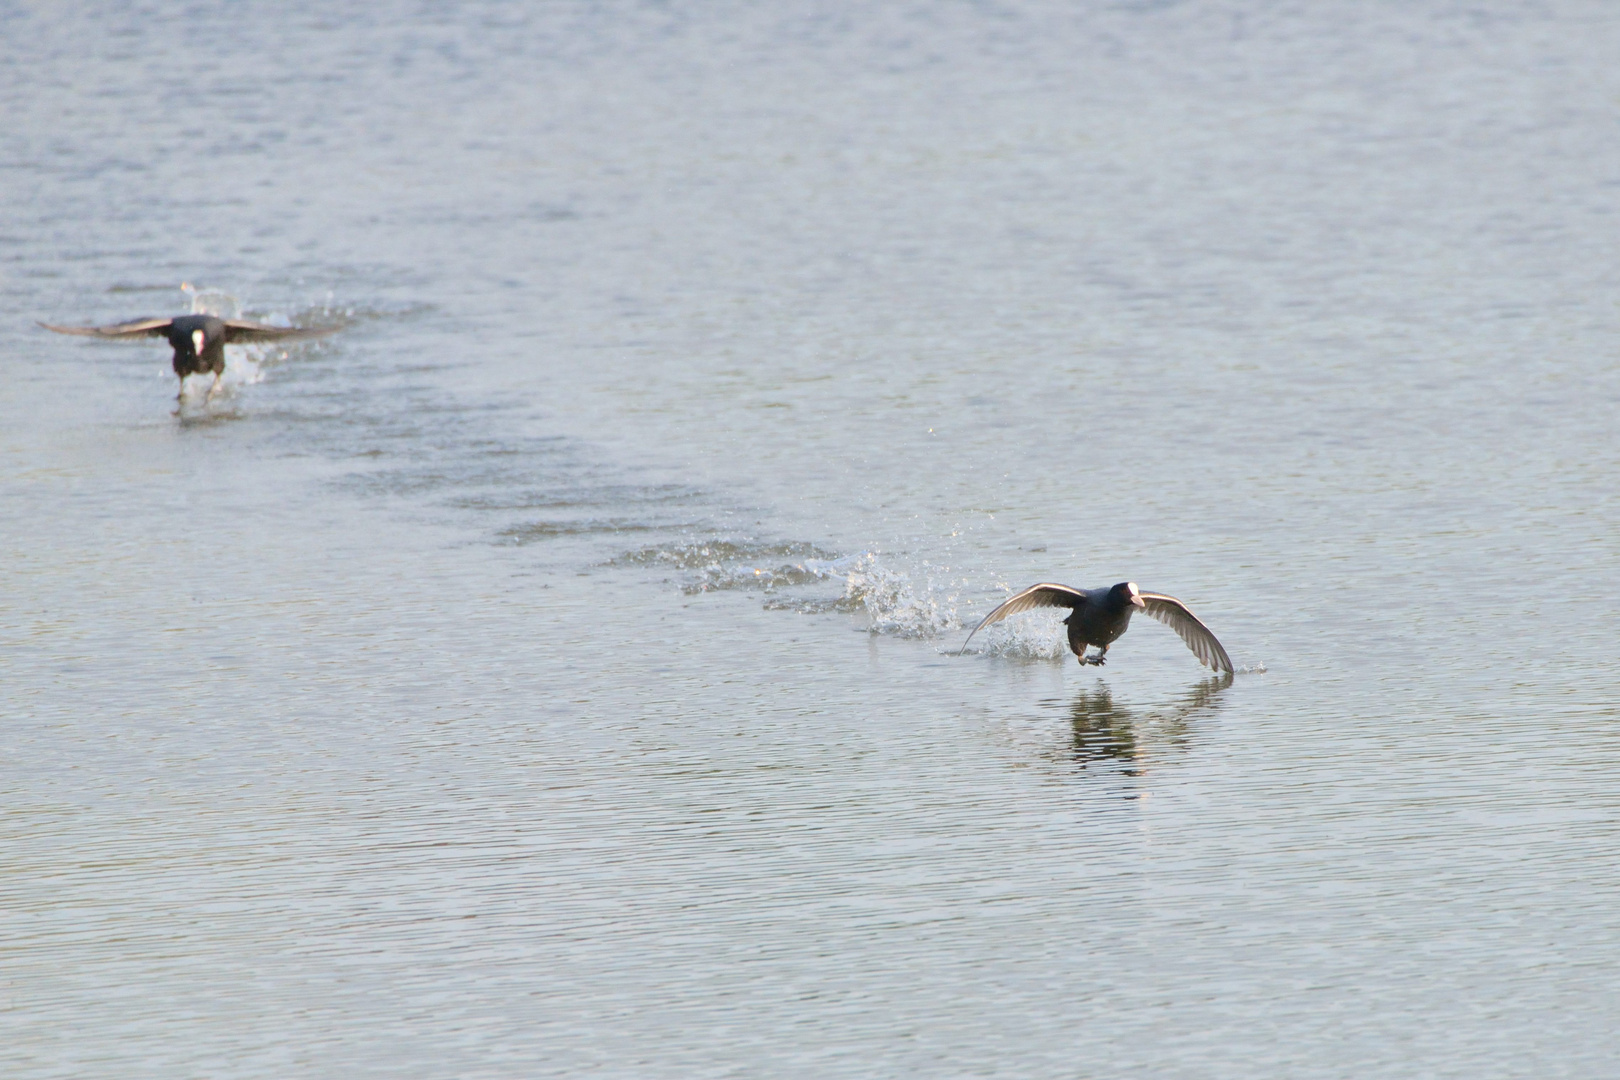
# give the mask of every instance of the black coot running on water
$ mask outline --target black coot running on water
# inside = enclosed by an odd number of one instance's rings
[[[102,327],[66,327],[40,323],[42,327],[58,333],[114,340],[129,340],[145,337],[166,337],[173,348],[173,368],[180,380],[179,402],[184,396],[184,380],[188,375],[212,372],[214,377],[207,396],[210,401],[218,389],[225,366],[224,345],[231,344],[308,339],[336,332],[337,327],[321,328],[276,327],[244,320],[224,319],[210,315],[189,315],[169,318],[150,318]]]
[[[1140,591],[1134,582],[1123,582],[1108,588],[1078,590],[1061,584],[1039,583],[1023,590],[994,609],[970,633],[961,650],[981,628],[1008,617],[1037,607],[1066,607],[1074,610],[1066,620],[1069,645],[1081,664],[1102,665],[1109,646],[1127,630],[1132,614],[1139,609],[1173,629],[1202,663],[1214,670],[1230,673],[1234,670],[1228,655],[1211,631],[1176,597]],[[1088,657],[1085,651],[1088,646],[1097,646],[1100,652]]]

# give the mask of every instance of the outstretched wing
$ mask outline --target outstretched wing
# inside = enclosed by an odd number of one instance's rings
[[[1074,608],[1085,601],[1085,596],[1079,591],[1064,585],[1051,583],[1038,583],[1027,588],[1011,597],[988,614],[969,634],[958,654],[965,652],[966,645],[977,632],[984,627],[1018,613],[1041,607],[1063,607]]]
[[[149,336],[158,337],[165,336],[173,321],[173,318],[149,318],[125,323],[99,327],[68,327],[39,323],[41,327],[61,334],[118,339],[129,339]]]
[[[1214,670],[1230,673],[1234,670],[1228,655],[1211,631],[1177,598],[1163,594],[1140,592],[1140,597],[1144,604],[1145,613],[1172,628],[1204,665]]]
[[[243,343],[294,340],[322,337],[338,331],[339,327],[311,328],[277,327],[244,320],[225,320],[226,331],[225,340],[229,343]]]

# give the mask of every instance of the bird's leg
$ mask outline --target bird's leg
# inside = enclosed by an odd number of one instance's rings
[[[1105,656],[1107,650],[1107,646],[1099,646],[1099,652],[1094,655],[1088,656],[1082,653],[1078,655],[1078,661],[1081,665],[1102,666],[1106,663]]]
[[[223,371],[214,373],[214,379],[207,393],[205,400],[205,404],[212,401],[221,384]]]
[[[184,403],[185,381],[185,375],[179,377],[179,384],[176,399],[176,408],[171,415],[180,415]]]

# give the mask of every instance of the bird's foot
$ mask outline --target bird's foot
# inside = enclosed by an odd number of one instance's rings
[[[1106,661],[1105,655],[1099,653],[1094,655],[1082,655],[1078,657],[1078,662],[1083,666],[1103,666]]]

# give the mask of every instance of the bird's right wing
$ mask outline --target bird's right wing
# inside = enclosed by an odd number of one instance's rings
[[[68,327],[39,323],[41,327],[61,334],[118,339],[127,339],[150,336],[164,336],[173,322],[173,318],[150,318],[124,323],[98,327]]]
[[[1016,614],[1036,608],[1047,607],[1063,607],[1074,608],[1085,601],[1085,596],[1079,591],[1064,585],[1051,583],[1038,583],[1027,588],[1011,597],[988,614],[969,634],[958,654],[965,652],[966,645],[980,629]]]
[[[325,336],[337,331],[340,327],[310,328],[280,327],[257,323],[245,320],[225,320],[227,342],[240,343],[307,339]]]

